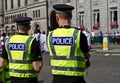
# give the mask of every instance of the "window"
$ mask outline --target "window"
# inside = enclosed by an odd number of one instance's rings
[[[38,10],[38,17],[40,17],[40,10]]]
[[[33,18],[36,18],[40,17],[40,10],[34,10],[33,13]]]
[[[94,25],[99,24],[100,20],[100,15],[99,10],[94,10],[93,13],[93,19]]]
[[[13,0],[11,0],[11,9],[13,9]]]
[[[33,18],[35,18],[35,11],[33,11]]]
[[[34,17],[37,17],[38,16],[37,11],[37,9],[35,12],[36,16]]]
[[[20,5],[20,0],[18,0],[18,7],[20,7],[21,3]]]
[[[28,0],[25,0],[25,5],[27,5],[28,4]]]
[[[67,0],[67,3],[70,3],[71,1],[72,0]]]
[[[27,17],[27,13],[25,11],[25,17]]]
[[[79,25],[84,26],[84,12],[80,12],[79,15]]]
[[[5,0],[5,10],[7,10],[7,0]]]
[[[115,9],[111,9],[110,14],[110,23],[113,23],[118,21],[118,17],[117,19],[118,15],[117,12],[117,8]]]

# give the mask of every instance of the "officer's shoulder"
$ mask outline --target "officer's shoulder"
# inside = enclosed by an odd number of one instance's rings
[[[35,37],[33,35],[29,35],[30,38],[35,39]]]
[[[78,30],[81,31],[79,28],[75,27],[71,26],[73,27],[70,27]]]

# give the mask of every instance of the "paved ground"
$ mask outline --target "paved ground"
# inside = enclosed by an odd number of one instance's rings
[[[115,45],[111,43],[108,44],[108,50],[103,50],[103,45],[101,44],[95,43],[97,44],[93,44],[92,47],[93,49],[91,50],[97,53],[115,53],[120,54],[120,45],[115,44]]]
[[[102,50],[102,45],[98,44],[95,44],[91,47],[93,47],[93,50],[91,52],[92,54],[90,62],[91,60],[91,67],[87,70],[86,70],[88,73],[85,77],[87,83],[120,83],[120,64],[119,66],[120,57],[119,53],[114,52],[114,48],[115,49],[119,50],[119,47],[120,46],[111,44],[109,45],[110,49],[111,51],[112,49],[111,53],[107,52],[105,53],[96,51],[96,49],[98,50]],[[41,70],[40,75],[38,79],[39,79],[39,83],[51,83],[52,79],[50,63],[48,62],[50,62],[50,58],[48,53],[47,53],[43,55],[44,65],[42,71]]]
[[[91,66],[88,70],[88,75],[86,75],[86,79],[87,83],[120,83],[120,67],[119,63],[120,59],[120,55],[118,56],[119,55],[115,56],[117,55],[111,55],[107,56],[103,54],[94,54],[93,56],[92,54],[91,61]]]

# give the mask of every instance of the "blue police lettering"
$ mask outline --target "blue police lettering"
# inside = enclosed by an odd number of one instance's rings
[[[74,38],[72,37],[52,37],[52,45],[74,45]]]
[[[8,44],[9,50],[25,50],[26,48],[26,44],[24,43],[10,43]]]

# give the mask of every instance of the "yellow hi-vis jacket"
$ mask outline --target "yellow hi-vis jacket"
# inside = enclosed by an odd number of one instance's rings
[[[5,83],[11,83],[9,72],[9,64],[7,64],[4,68],[5,75],[4,73],[4,75]]]
[[[4,74],[5,76],[4,68],[2,67],[0,67],[0,83],[5,83]]]
[[[73,28],[59,28],[49,33],[48,38],[48,47],[50,54],[51,58],[52,74],[57,75],[74,76],[81,76],[81,77],[85,76],[85,57],[81,50],[80,49],[80,33],[81,31],[77,29]]]
[[[11,83],[9,73],[9,68],[8,70],[9,65],[8,64],[4,67],[0,67],[0,83]]]
[[[31,46],[34,39],[34,37],[25,35],[13,35],[15,36],[11,36],[10,39],[7,40],[5,44],[5,47],[7,51],[9,60],[9,68],[10,76],[17,77],[26,78],[37,77],[38,75],[39,74],[35,72],[32,62],[31,55]]]

